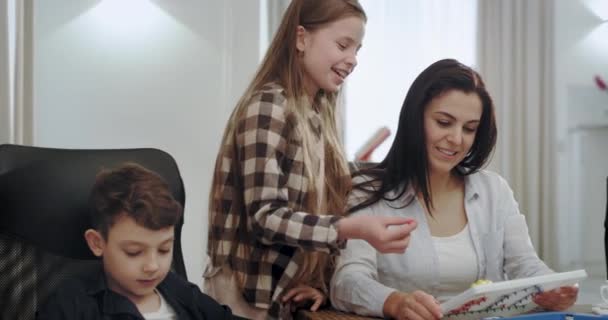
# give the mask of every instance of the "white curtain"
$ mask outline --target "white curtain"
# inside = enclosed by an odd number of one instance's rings
[[[32,8],[32,0],[0,0],[0,143],[32,144],[33,131],[32,126]],[[24,273],[28,262],[34,260],[34,252],[24,245],[19,243],[10,244],[10,250],[0,257],[1,261],[17,261],[11,272],[11,277],[20,277],[8,297],[8,301],[26,301],[32,305],[24,309],[25,313],[17,315],[11,314],[8,318],[21,319],[33,319],[37,296],[34,292],[27,290],[28,284],[35,283],[37,274],[34,270],[31,274]],[[5,240],[1,239],[0,246],[6,246]]]
[[[0,0],[0,143],[5,143],[10,141],[10,110],[9,108],[11,104],[10,87],[10,79],[11,77],[9,57],[9,37],[8,0]]]
[[[555,224],[555,180],[552,173],[556,164],[553,156],[555,148],[553,138],[555,113],[552,101],[553,75],[552,67],[553,61],[553,9],[551,0],[528,1],[524,0],[485,0],[479,2],[478,44],[479,48],[479,69],[494,100],[496,107],[499,130],[497,149],[490,167],[499,172],[507,179],[513,189],[521,210],[526,216],[532,240],[540,256],[551,265],[556,257],[552,231]]]
[[[0,0],[0,143],[14,143],[31,145],[33,141],[33,56],[33,0]]]
[[[281,21],[283,15],[290,3],[290,0],[266,0],[267,2],[268,34],[268,45],[272,40],[276,31],[280,25]]]

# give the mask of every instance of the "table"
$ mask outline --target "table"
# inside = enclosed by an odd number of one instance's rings
[[[296,313],[295,320],[376,320],[380,318],[374,318],[361,316],[354,314],[341,312],[334,309],[322,309],[315,312],[312,312],[308,310],[301,309]]]
[[[375,318],[360,316],[354,314],[341,312],[333,309],[323,309],[316,312],[312,312],[308,310],[299,310],[294,318],[297,320],[376,320],[380,318]],[[575,313],[587,313],[591,314],[591,305],[585,304],[580,305],[575,305],[567,310],[567,311]]]

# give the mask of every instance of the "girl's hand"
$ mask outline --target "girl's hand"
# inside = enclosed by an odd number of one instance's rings
[[[306,285],[299,285],[291,289],[283,296],[282,301],[284,303],[293,302],[293,305],[297,305],[308,302],[312,303],[310,310],[314,312],[326,301],[326,297],[320,290],[310,287]]]
[[[536,304],[545,309],[549,310],[558,311],[562,311],[567,309],[573,305],[576,301],[578,293],[578,286],[568,286],[566,287],[562,287],[548,291],[537,294],[533,299]]]
[[[410,233],[416,228],[417,224],[415,220],[409,218],[389,216],[373,216],[359,215],[341,219],[338,223],[339,238],[344,239],[360,239],[365,240],[377,250],[382,253],[403,253],[409,244],[410,238]]]

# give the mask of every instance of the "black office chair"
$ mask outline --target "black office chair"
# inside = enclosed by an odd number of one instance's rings
[[[0,145],[0,319],[32,320],[38,305],[42,304],[55,287],[66,278],[90,272],[100,267],[99,260],[92,255],[83,237],[84,231],[90,226],[87,213],[89,193],[99,170],[103,168],[113,168],[124,162],[136,162],[161,175],[169,185],[176,200],[184,206],[185,196],[183,184],[176,162],[170,155],[157,149],[117,149],[109,150],[56,149],[10,145]],[[187,278],[181,248],[182,219],[175,229],[176,237],[172,269],[178,274]]]

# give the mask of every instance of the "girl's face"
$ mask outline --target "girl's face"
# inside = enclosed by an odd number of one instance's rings
[[[450,173],[467,155],[473,145],[482,114],[482,103],[477,93],[467,93],[457,90],[450,90],[431,100],[424,111],[424,125],[428,158],[428,166],[431,174],[443,174]]]
[[[328,92],[334,92],[338,90],[345,79],[354,69],[357,64],[357,53],[360,48],[364,35],[365,23],[360,17],[350,16],[330,23],[314,31],[310,31],[299,25],[297,32],[297,49],[301,57],[305,77],[304,82],[309,95],[314,96],[318,90],[322,89]]]

